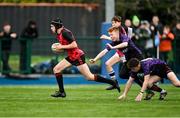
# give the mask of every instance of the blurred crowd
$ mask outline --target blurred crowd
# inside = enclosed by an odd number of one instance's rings
[[[142,19],[139,19],[138,16],[134,15],[132,19],[125,19],[124,25],[133,29],[132,38],[132,39],[138,47],[142,50],[144,54],[143,54],[145,58],[152,57],[160,58],[161,59],[165,61],[169,64],[173,66],[173,48],[175,48],[175,41],[177,44],[180,40],[180,21],[177,21],[176,24],[162,24],[158,16],[153,16],[151,21],[146,20]]]

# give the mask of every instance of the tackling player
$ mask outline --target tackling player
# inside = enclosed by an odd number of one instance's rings
[[[138,74],[144,74],[144,80],[143,85],[140,91],[135,100],[136,101],[141,101],[143,96],[144,91],[148,88],[152,87],[153,84],[159,81],[164,78],[168,78],[172,83],[174,86],[179,87],[180,87],[180,82],[174,72],[169,68],[165,62],[159,59],[153,58],[148,58],[140,61],[140,60],[136,58],[131,58],[127,64],[128,68],[132,69],[131,70],[131,74],[130,78],[127,83],[123,94],[119,97],[121,98],[125,98],[133,82],[136,78]],[[165,99],[164,98],[167,94],[167,92],[162,90],[159,99],[161,100]]]
[[[112,23],[112,27],[114,27],[114,29],[110,32],[108,32],[115,35],[113,37],[117,39],[112,39],[111,37],[104,35],[103,35],[99,38],[104,39],[112,40],[114,41],[110,44],[116,46],[117,45],[121,43],[129,41],[129,39],[128,38],[132,37],[130,36],[126,33],[128,30],[127,26],[125,29],[121,26],[122,18],[119,16],[114,16],[111,21]],[[118,62],[124,62],[126,61],[124,57],[125,57],[123,53],[121,47],[120,49],[116,49],[116,53],[106,62],[106,67],[109,74],[112,79],[116,79],[115,77],[115,73],[112,67],[112,66]],[[129,72],[130,70],[126,68],[126,64],[125,62],[122,66],[120,73],[120,77],[124,79],[128,79],[129,77]],[[107,53],[110,49],[107,45],[107,48],[100,52],[95,58],[90,60],[91,63],[93,63],[99,59]],[[135,56],[137,58],[141,59],[143,58],[140,50],[135,46],[133,47],[136,47],[131,49],[135,49],[135,52],[132,53],[133,57]],[[142,82],[141,82],[137,80],[135,81],[138,85],[142,86]],[[151,95],[149,94],[147,99],[149,99],[154,95],[151,91]],[[112,86],[111,86],[107,88],[107,90],[111,90],[115,88]],[[124,49],[127,47],[126,45]],[[134,53],[137,55],[133,55]],[[134,45],[133,43],[130,44]],[[113,30],[117,29],[116,30],[116,31]],[[126,29],[127,31],[124,30]],[[117,32],[115,33],[112,32]],[[137,54],[136,53],[137,51]]]
[[[129,38],[125,35],[119,36],[119,27],[113,27],[109,28],[108,32],[112,41],[112,43],[107,45],[106,49],[105,49],[98,54],[95,58],[90,60],[91,62],[95,62],[102,57],[109,51],[112,49],[116,49],[117,50],[117,54],[121,54],[123,52],[127,61],[128,61],[132,58],[138,58],[139,60],[143,59],[141,51],[137,48],[130,38]],[[130,69],[127,68],[127,62],[124,62],[122,68],[120,72],[120,77],[122,78],[129,79],[130,74],[129,76]],[[160,88],[158,86],[154,85],[151,88],[152,90],[160,92]],[[152,93],[148,93],[145,99],[145,100],[149,100],[154,94],[154,93],[150,91]],[[135,82],[142,87],[142,83],[144,83],[139,79],[135,79]],[[120,61],[120,55],[119,57],[117,55],[116,61],[111,63],[115,63],[114,64],[118,62],[118,57]],[[115,86],[113,87],[112,85],[111,89],[115,88]]]
[[[60,50],[63,49],[66,51],[67,51],[68,55],[65,59],[61,60],[53,69],[53,71],[56,77],[57,82],[60,90],[51,95],[53,97],[66,97],[66,94],[64,89],[62,72],[64,69],[73,65],[77,67],[80,72],[85,76],[87,80],[94,81],[98,82],[111,84],[113,86],[120,92],[120,88],[119,87],[117,82],[116,84],[116,81],[104,78],[103,77],[99,75],[95,75],[91,73],[88,66],[85,61],[85,55],[83,51],[79,48],[71,31],[65,28],[63,25],[62,21],[58,18],[56,19],[51,21],[51,32],[57,35],[57,39],[60,43],[60,45],[57,45],[55,48]]]

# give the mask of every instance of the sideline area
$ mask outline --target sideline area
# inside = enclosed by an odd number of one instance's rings
[[[52,85],[56,84],[56,80],[54,76],[55,75],[44,75],[32,74],[30,75],[12,75],[8,77],[2,76],[1,74],[0,79],[0,85]],[[99,84],[99,83],[92,81],[87,81],[82,75],[78,74],[66,74],[62,77],[64,77],[64,83],[67,84]],[[118,79],[119,83],[121,84],[125,84],[126,82],[126,80],[124,79]],[[169,83],[169,80],[165,79],[164,78],[164,83]]]

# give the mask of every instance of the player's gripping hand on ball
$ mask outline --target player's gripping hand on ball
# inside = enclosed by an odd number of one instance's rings
[[[52,51],[56,53],[59,53],[65,51],[61,48],[61,44],[59,43],[53,43],[51,47]]]
[[[89,59],[89,62],[92,64],[96,62],[94,59]]]

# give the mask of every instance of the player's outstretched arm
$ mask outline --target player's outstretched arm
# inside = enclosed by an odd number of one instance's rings
[[[145,75],[144,77],[144,81],[141,89],[135,100],[135,101],[140,102],[142,100],[144,91],[146,90],[148,86],[148,82],[150,77],[150,75]]]
[[[121,43],[115,46],[111,46],[110,44],[106,44],[112,49],[118,49],[123,48],[128,46],[128,42],[124,42],[122,43]]]
[[[108,51],[109,50],[105,49],[103,50],[93,59],[88,60],[91,62],[89,63],[94,63],[105,55]]]
[[[124,100],[126,98],[129,91],[131,87],[134,80],[134,78],[130,77],[126,84],[124,91],[122,95],[117,98],[120,100]]]
[[[103,34],[104,35],[101,35],[100,39],[105,39],[110,40],[112,39],[108,36]]]

